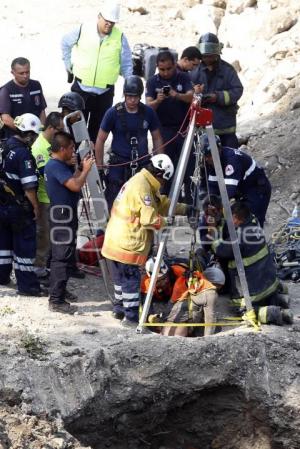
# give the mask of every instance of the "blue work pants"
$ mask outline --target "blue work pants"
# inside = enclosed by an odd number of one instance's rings
[[[19,292],[26,294],[37,293],[40,291],[40,286],[36,275],[34,266],[36,251],[36,225],[32,214],[23,211],[22,207],[16,204],[0,205],[0,284],[4,285],[10,283],[10,276],[12,269],[12,263],[14,263],[14,268]]]
[[[114,261],[110,261],[110,267],[114,285],[115,297],[115,301],[114,312],[119,313],[123,313],[127,319],[134,322],[138,322],[138,315],[140,300],[140,293],[141,275],[139,267],[135,265],[125,264]]]

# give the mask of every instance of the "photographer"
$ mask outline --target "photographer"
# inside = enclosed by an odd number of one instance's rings
[[[156,63],[159,72],[148,80],[146,86],[146,103],[156,111],[162,126],[162,136],[165,143],[173,139],[165,148],[165,152],[171,159],[176,170],[184,139],[181,135],[177,135],[186,117],[193,95],[193,88],[188,75],[177,70],[173,54],[169,51],[163,51],[158,54]],[[190,204],[192,203],[190,189],[190,179],[194,166],[192,158],[191,158],[188,165],[184,181],[185,195],[185,202]],[[164,189],[164,193],[168,195],[172,182],[168,182]],[[187,128],[185,126],[181,131]]]
[[[71,135],[62,131],[58,131],[54,136],[51,147],[51,153],[52,157],[47,163],[44,171],[47,193],[50,200],[50,236],[51,242],[50,283],[50,287],[49,310],[59,312],[72,314],[77,310],[67,302],[67,294],[70,300],[75,299],[66,291],[67,281],[71,274],[69,266],[73,263],[76,246],[76,235],[78,226],[77,209],[79,198],[79,193],[94,162],[94,158],[90,156],[86,156],[82,161],[82,166],[74,172],[73,166],[70,164],[74,155],[75,146],[74,141]]]

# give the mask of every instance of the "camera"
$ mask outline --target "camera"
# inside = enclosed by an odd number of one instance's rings
[[[171,88],[171,86],[167,85],[165,86],[163,86],[162,89],[162,93],[167,96],[169,95]]]

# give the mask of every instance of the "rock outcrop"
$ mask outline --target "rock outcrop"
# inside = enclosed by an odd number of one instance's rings
[[[17,407],[25,414],[46,417],[45,428],[49,429],[51,419],[59,419],[67,430],[84,446],[89,445],[94,449],[103,449],[109,447],[113,449],[171,447],[175,449],[181,448],[260,449],[282,448],[297,449],[300,444],[299,426],[300,422],[299,365],[299,328],[295,326],[287,330],[269,327],[262,333],[257,333],[237,331],[228,335],[220,334],[212,338],[198,339],[171,338],[144,335],[139,337],[131,331],[119,330],[112,335],[102,330],[92,335],[73,335],[69,346],[62,346],[50,339],[39,354],[21,350],[16,341],[12,341],[9,351],[3,340],[0,349],[1,382],[0,393],[1,403]],[[70,441],[60,448],[77,448],[74,441]],[[7,434],[2,424],[1,435]],[[56,449],[56,445],[42,446]],[[58,433],[50,436],[55,441]],[[26,424],[29,418],[24,419],[22,425]]]

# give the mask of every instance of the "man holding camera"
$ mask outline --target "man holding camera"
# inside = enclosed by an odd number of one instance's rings
[[[168,143],[165,148],[165,152],[172,160],[175,170],[178,163],[184,139],[178,132],[185,130],[186,126],[185,119],[191,102],[193,97],[193,88],[187,73],[177,71],[176,64],[173,54],[169,51],[163,51],[158,54],[156,62],[159,73],[148,79],[146,86],[146,103],[156,111],[162,126],[162,136],[165,143]],[[185,195],[185,203],[191,203],[190,183],[190,179],[194,166],[193,161],[190,159],[187,169],[184,181]],[[168,182],[165,187],[164,193],[168,194],[172,183]]]
[[[47,163],[44,170],[44,174],[47,193],[50,200],[50,218],[49,222],[50,228],[51,248],[49,304],[49,309],[56,312],[73,314],[77,309],[69,305],[69,301],[77,299],[67,291],[67,282],[71,274],[75,257],[76,243],[76,237],[78,226],[77,208],[81,189],[85,182],[89,172],[94,162],[94,158],[88,154],[83,160],[75,172],[72,163],[74,157],[75,145],[73,138],[70,134],[63,131],[58,131],[52,139],[51,152],[52,156]]]

